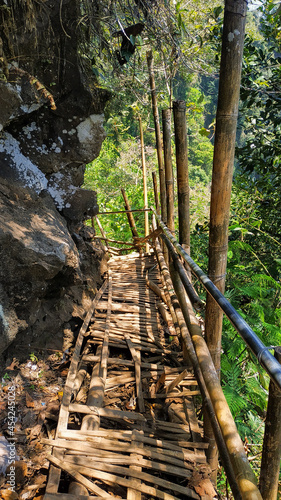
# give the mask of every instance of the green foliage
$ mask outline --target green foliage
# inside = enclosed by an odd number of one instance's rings
[[[260,19],[260,34],[264,37],[257,39],[251,34],[246,38],[244,54],[241,95],[241,123],[242,131],[238,153],[239,164],[237,169],[235,183],[237,191],[246,190],[252,204],[252,211],[255,211],[258,218],[263,220],[263,229],[270,234],[278,239],[281,235],[280,224],[280,214],[281,200],[279,187],[281,180],[280,174],[281,156],[281,117],[280,78],[281,56],[280,17],[278,13],[278,5],[269,0],[259,6]]]

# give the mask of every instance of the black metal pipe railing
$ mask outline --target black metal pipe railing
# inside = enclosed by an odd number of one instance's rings
[[[182,247],[166,226],[153,208],[152,210],[158,222],[158,223],[169,240],[174,246],[179,255],[181,255],[194,274],[201,282],[206,290],[213,298],[220,307],[232,324],[256,357],[258,362],[267,372],[270,377],[280,390],[281,388],[281,366],[268,349],[272,347],[266,347],[260,339],[246,322],[203,271],[192,259]]]

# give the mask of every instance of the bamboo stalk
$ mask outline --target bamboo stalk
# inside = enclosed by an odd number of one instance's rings
[[[181,244],[188,254],[190,254],[190,227],[189,204],[189,190],[188,167],[188,147],[187,140],[186,117],[186,103],[183,101],[174,101],[173,107],[176,153],[177,177],[178,199],[178,209],[179,231],[179,243]]]
[[[280,467],[281,447],[281,392],[272,381],[270,381],[268,402],[263,444],[261,467],[259,484],[263,500],[277,500]],[[281,347],[277,347],[275,350],[275,357],[281,364]]]
[[[162,317],[166,323],[168,327],[169,331],[169,335],[174,336],[176,337],[177,335],[172,318],[169,312],[170,311],[167,311],[165,307],[162,303],[158,303],[158,305],[157,306]]]
[[[187,275],[187,273],[182,264],[180,260],[171,243],[165,234],[162,234],[161,237],[164,241],[166,245],[173,260],[174,265],[176,270],[179,274],[182,282],[187,293],[193,305],[196,310],[202,310],[203,304],[201,300],[195,291]]]
[[[159,216],[160,214],[159,197],[158,193],[157,180],[156,173],[154,172],[152,172],[153,184],[154,192],[154,196],[156,212]]]
[[[142,163],[143,177],[143,188],[144,204],[144,208],[147,209],[148,207],[147,186],[147,176],[146,169],[145,152],[144,143],[143,130],[141,116],[139,115],[138,117],[140,130],[141,152]],[[145,220],[144,229],[145,237],[149,235],[149,224],[148,211],[146,211],[145,214]],[[149,251],[149,246],[147,242],[145,245],[146,253],[150,252]]]
[[[153,58],[152,51],[147,51],[147,59],[149,74],[151,93],[152,101],[152,105],[154,120],[155,127],[156,143],[159,173],[160,193],[161,214],[163,220],[166,221],[167,214],[166,203],[165,175],[164,170],[162,152],[162,147],[160,126],[158,109],[157,102],[153,64]]]
[[[219,379],[207,346],[202,336],[200,327],[194,313],[189,299],[181,292],[178,297],[192,340],[208,392],[228,451],[231,463],[239,489],[242,500],[263,500],[257,486],[255,476],[251,468],[246,455],[243,444],[239,435],[234,421],[222,390]]]
[[[171,113],[169,109],[165,109],[167,110],[162,110],[163,138],[164,154],[165,176],[166,193],[167,205],[167,225],[171,232],[174,232],[174,191],[173,168],[172,162],[171,143]]]
[[[228,243],[228,229],[235,147],[242,62],[245,27],[247,4],[245,0],[225,0],[225,8],[223,30],[220,75],[214,151],[210,214],[209,247],[209,256],[208,275],[222,293],[224,293]],[[205,327],[207,344],[218,374],[220,373],[222,321],[223,313],[211,296],[207,294],[206,311],[206,323]],[[217,454],[215,450],[208,459],[214,469],[217,462]],[[205,426],[205,434],[207,438],[212,432],[210,425],[206,419]]]

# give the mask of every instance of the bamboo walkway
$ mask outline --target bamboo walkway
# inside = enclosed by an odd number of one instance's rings
[[[201,431],[194,407],[194,398],[198,398],[199,391],[194,376],[184,362],[181,350],[176,339],[166,325],[162,324],[158,310],[160,299],[146,284],[146,279],[155,282],[161,289],[162,283],[154,255],[131,254],[109,260],[108,277],[99,291],[79,333],[64,390],[55,439],[43,440],[44,444],[52,446],[52,455],[48,456],[51,466],[44,500],[85,499],[122,499],[135,500],[157,498],[166,500],[185,499],[210,499],[214,497],[205,455],[206,444],[202,442]],[[85,493],[77,495],[69,484],[83,485]]]

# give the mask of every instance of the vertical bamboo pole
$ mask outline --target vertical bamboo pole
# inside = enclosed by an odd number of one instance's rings
[[[167,217],[166,200],[165,177],[163,162],[162,149],[161,134],[157,101],[154,72],[153,65],[153,60],[152,51],[147,51],[147,61],[149,73],[150,84],[152,101],[152,105],[154,120],[155,127],[156,143],[158,163],[159,174],[160,194],[161,213],[162,219],[165,223]]]
[[[220,74],[214,153],[211,197],[209,243],[209,263],[208,272],[209,276],[222,293],[224,292],[228,241],[228,229],[234,158],[240,86],[243,49],[247,5],[246,0],[225,0],[225,5]],[[206,339],[218,376],[220,372],[221,337],[222,329],[222,311],[211,297],[207,294],[206,317]],[[214,472],[213,479],[215,481],[217,466],[217,451],[215,446],[211,444],[213,435],[210,423],[206,419],[204,423],[205,439],[211,443],[207,452],[209,463]]]
[[[147,178],[146,167],[145,154],[144,143],[143,130],[141,116],[139,115],[138,117],[140,130],[141,152],[142,163],[143,177],[143,182],[144,204],[144,208],[147,209],[148,207],[147,184]],[[144,220],[145,237],[149,235],[149,215],[148,211],[145,211],[144,214],[145,219]],[[146,242],[145,247],[147,254],[149,251],[149,244],[147,243]]]
[[[152,172],[153,183],[154,193],[155,204],[156,212],[159,216],[160,214],[159,197],[158,193],[157,180],[156,173],[154,172]]]
[[[260,490],[264,500],[276,500],[278,492],[278,484],[280,467],[281,449],[281,392],[272,381],[270,381],[268,403],[263,444],[263,448],[260,475]],[[275,350],[275,357],[281,364],[281,347],[277,347]]]
[[[128,220],[131,230],[133,238],[139,238],[138,232],[136,226],[133,214],[132,214],[130,205],[125,191],[122,187],[121,190],[125,204],[125,208],[128,212],[127,213]]]
[[[189,190],[188,167],[188,147],[187,140],[186,117],[186,105],[184,101],[174,101],[173,106],[175,136],[176,154],[177,176],[178,198],[178,207],[179,229],[179,243],[181,244],[188,254],[190,254],[190,229],[189,206]]]
[[[166,191],[167,207],[167,225],[171,232],[174,232],[174,192],[173,169],[172,163],[171,142],[171,113],[169,109],[167,109],[162,111],[163,135],[164,156],[165,174]]]

